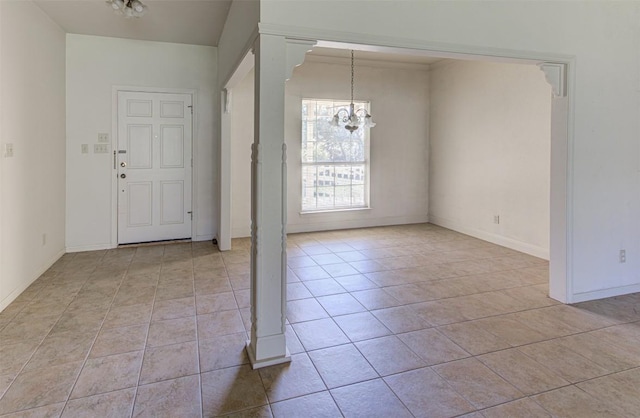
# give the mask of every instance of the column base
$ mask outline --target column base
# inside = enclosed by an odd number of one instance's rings
[[[257,369],[270,366],[291,362],[291,356],[287,347],[285,356],[271,358],[258,361],[255,358],[253,351],[250,346],[251,341],[247,339],[246,346],[246,350],[252,369]]]

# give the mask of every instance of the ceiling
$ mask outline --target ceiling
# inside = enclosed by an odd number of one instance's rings
[[[217,46],[232,0],[141,0],[149,7],[144,17],[127,19],[114,13],[104,0],[35,0],[36,4],[55,22],[68,33],[187,44]],[[311,56],[350,59],[350,48],[358,49],[355,60],[368,60],[380,62],[395,62],[427,65],[440,61],[442,57],[427,56],[423,54],[400,53],[392,48],[384,49],[354,45],[328,43],[326,47],[314,47]]]
[[[148,7],[147,13],[141,18],[126,19],[113,13],[103,0],[36,0],[35,2],[49,17],[68,33],[125,38],[132,39],[200,45],[217,46],[232,0],[142,0]]]

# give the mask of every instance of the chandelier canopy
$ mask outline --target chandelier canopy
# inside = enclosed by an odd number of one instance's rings
[[[107,0],[106,2],[107,6],[111,8],[117,14],[122,15],[126,18],[138,18],[144,15],[148,7],[139,0]]]
[[[373,122],[372,117],[365,108],[360,108],[356,110],[354,104],[354,51],[351,49],[351,102],[348,109],[343,107],[339,109],[333,117],[330,123],[333,126],[340,126],[341,123],[344,124],[344,128],[351,132],[355,132],[361,125],[365,128],[373,128],[377,124]]]

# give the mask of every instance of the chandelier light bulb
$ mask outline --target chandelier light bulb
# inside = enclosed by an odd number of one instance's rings
[[[136,0],[135,2],[134,0],[131,4],[132,9],[136,12],[141,13],[144,11],[144,6],[141,2]]]
[[[373,122],[371,115],[367,113],[365,117],[364,124],[364,126],[368,128],[372,128],[376,126],[376,124],[377,123]]]
[[[143,16],[147,8],[140,0],[106,0],[106,4],[117,14],[122,15],[126,18],[131,18],[133,17],[137,18]]]

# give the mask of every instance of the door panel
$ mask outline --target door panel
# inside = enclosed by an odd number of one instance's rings
[[[178,101],[161,101],[160,105],[161,117],[164,118],[184,118],[184,110],[183,103]]]
[[[129,155],[128,160],[128,168],[133,169],[152,168],[152,163],[153,143],[152,139],[153,125],[130,125],[128,128],[127,154]]]
[[[191,156],[192,136],[191,113],[191,95],[182,94],[118,92],[118,149],[117,153],[118,183],[118,244],[187,238],[191,238]]]
[[[152,182],[129,182],[128,187],[128,206],[127,211],[130,215],[128,218],[127,226],[131,227],[152,226]]]
[[[173,125],[163,125],[161,128],[161,147],[160,151],[161,155],[160,162],[162,168],[184,168],[184,156],[183,152],[184,146],[184,133],[183,126]]]
[[[127,117],[152,117],[152,111],[153,107],[152,104],[152,100],[137,100],[131,99],[127,101]]]
[[[161,210],[160,223],[164,225],[180,223],[184,222],[184,213],[183,206],[176,203],[183,201],[184,193],[184,182],[180,181],[166,181],[161,183],[161,194],[160,198],[161,204]]]

